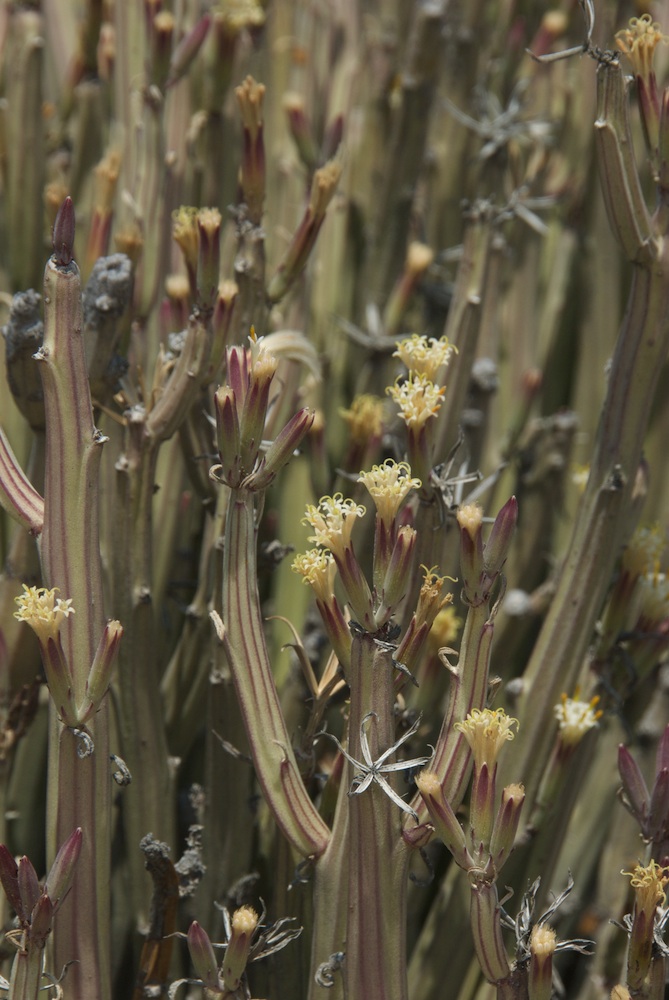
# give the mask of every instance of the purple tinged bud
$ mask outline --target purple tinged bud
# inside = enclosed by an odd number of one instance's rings
[[[75,233],[75,217],[73,203],[71,197],[67,196],[58,211],[53,228],[53,247],[56,264],[61,267],[66,267],[72,262]]]
[[[516,527],[518,514],[518,506],[516,498],[512,496],[500,510],[495,520],[489,537],[484,549],[484,561],[486,571],[491,577],[501,571],[505,563],[512,538]]]
[[[220,474],[230,487],[238,485],[241,468],[241,456],[240,431],[235,390],[227,386],[221,386],[214,395],[217,429],[217,441],[221,465]]]
[[[512,851],[518,827],[525,796],[524,786],[518,784],[513,784],[503,788],[501,803],[496,817],[490,844],[490,853],[495,869],[498,873]]]
[[[537,924],[532,931],[530,941],[530,964],[528,976],[528,984],[529,1000],[550,1000],[553,995],[553,956],[556,950],[557,940],[554,930],[545,924]]]
[[[249,379],[248,358],[248,354],[245,348],[238,346],[231,346],[227,352],[227,381],[234,394],[240,411],[248,389]]]
[[[226,950],[222,968],[223,978],[225,987],[232,992],[238,990],[247,964],[252,942],[252,938],[258,924],[258,914],[249,906],[243,906],[233,914],[231,925],[231,936]]]
[[[327,127],[323,141],[321,153],[321,157],[324,162],[331,160],[337,152],[342,140],[344,128],[344,121],[343,116],[339,113]]]
[[[656,776],[650,798],[650,803],[648,813],[648,821],[644,832],[646,836],[654,841],[666,838],[669,831],[669,769],[663,769]]]
[[[416,780],[417,786],[427,808],[436,833],[451,853],[456,863],[465,871],[474,866],[474,862],[467,849],[465,834],[449,802],[445,797],[438,776],[432,772],[424,771],[419,774]]]
[[[175,49],[170,64],[170,68],[166,88],[174,85],[187,71],[196,56],[204,41],[208,32],[211,21],[211,14],[204,14],[191,31],[184,36]]]
[[[626,746],[620,744],[618,754],[618,766],[623,788],[624,795],[627,801],[623,800],[626,806],[642,827],[644,827],[648,815],[650,796],[646,783],[638,765]]]
[[[257,489],[265,489],[272,481],[280,470],[290,459],[312,426],[316,412],[305,407],[296,413],[282,429],[265,453],[261,467],[253,477],[253,486]]]
[[[61,846],[52,865],[45,882],[44,891],[53,904],[54,912],[62,902],[70,888],[74,875],[75,868],[80,855],[83,838],[83,831],[79,826]]]
[[[85,722],[98,708],[109,687],[114,666],[123,632],[120,622],[114,620],[107,623],[104,630],[90,670],[86,685],[86,693],[89,704],[86,709],[85,717],[80,718],[81,723]]]
[[[206,932],[197,921],[192,921],[187,933],[187,940],[190,956],[197,974],[207,989],[220,990],[221,986],[218,973],[218,969],[214,952],[211,942]]]
[[[28,858],[25,856],[18,861],[18,884],[23,912],[27,915],[31,913],[41,894],[39,882],[36,872],[32,864]]]
[[[18,916],[21,922],[25,922],[27,915],[23,908],[18,881],[18,867],[14,858],[8,849],[5,844],[0,844],[0,882],[3,888],[8,901]]]

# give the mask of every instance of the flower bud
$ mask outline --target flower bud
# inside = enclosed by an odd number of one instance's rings
[[[13,856],[5,844],[0,844],[0,882],[10,905],[16,913],[21,923],[27,919],[28,914],[24,912],[18,881],[18,866]]]
[[[448,849],[459,866],[465,871],[474,866],[474,862],[467,849],[465,834],[452,808],[444,795],[443,790],[438,778],[433,772],[423,771],[416,777],[416,783],[419,791],[424,800],[436,833]]]
[[[528,986],[529,1000],[551,1000],[552,995],[553,959],[557,942],[555,931],[546,924],[538,924],[533,928],[530,941],[530,962],[528,978]]]
[[[253,486],[257,489],[265,489],[273,480],[280,470],[290,459],[312,426],[315,415],[314,411],[305,407],[296,413],[282,429],[266,451],[260,468],[253,476]]]
[[[206,932],[197,921],[192,921],[187,933],[187,943],[192,963],[198,976],[202,981],[205,988],[219,990],[220,983],[215,955],[210,939]]]
[[[486,574],[491,577],[496,576],[502,569],[506,560],[510,544],[516,527],[518,515],[518,506],[516,498],[512,496],[501,509],[496,517],[489,537],[484,547],[484,561]]]
[[[224,985],[229,990],[233,992],[239,988],[242,976],[246,967],[252,942],[252,937],[258,924],[258,914],[249,906],[243,906],[233,914],[230,940],[226,950],[222,969]]]
[[[623,802],[644,830],[648,815],[650,796],[645,780],[636,761],[626,746],[620,744],[618,754],[618,767],[623,787],[624,798]]]
[[[86,683],[86,700],[83,706],[78,706],[77,713],[81,724],[85,723],[98,709],[109,687],[123,630],[120,622],[114,620],[107,623],[102,634]]]
[[[83,837],[82,829],[80,827],[75,829],[68,839],[61,846],[46,878],[44,890],[54,905],[54,911],[61,904],[71,885],[74,875],[75,868],[80,855]]]
[[[35,905],[31,913],[29,937],[32,945],[38,948],[42,948],[46,945],[46,940],[51,931],[54,909],[53,904],[48,895],[41,895],[37,900]]]
[[[21,899],[22,910],[26,914],[30,914],[35,906],[41,894],[38,877],[33,865],[27,857],[23,855],[18,862],[18,886]]]
[[[495,822],[490,843],[490,856],[496,871],[500,870],[513,848],[525,795],[524,787],[520,784],[511,784],[503,789],[501,801]]]

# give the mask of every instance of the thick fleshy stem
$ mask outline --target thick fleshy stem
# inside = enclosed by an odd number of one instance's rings
[[[88,676],[104,627],[98,518],[98,474],[103,438],[94,427],[82,332],[81,280],[75,263],[59,264],[55,255],[47,263],[44,281],[44,344],[37,356],[41,366],[46,418],[45,510],[41,554],[45,581],[71,600],[78,613],[63,623],[61,634],[64,651],[72,671],[74,700],[77,705],[85,701]],[[76,958],[69,975],[73,995],[105,999],[110,996],[109,897],[111,836],[110,811],[110,780],[106,698],[88,726],[95,750],[89,757],[79,757],[80,741],[53,716],[48,781],[48,851],[51,858],[76,826],[85,831],[78,876],[54,930],[54,959],[58,969]],[[59,225],[58,232],[65,235],[58,248],[60,260],[71,254],[70,225]],[[63,209],[71,215],[71,203]]]

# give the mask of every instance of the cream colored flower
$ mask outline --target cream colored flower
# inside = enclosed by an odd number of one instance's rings
[[[654,859],[646,866],[637,865],[632,872],[623,871],[622,874],[629,876],[631,881],[631,885],[635,892],[635,902],[637,910],[643,910],[651,922],[654,916],[657,906],[662,905],[665,899],[665,887],[669,879],[669,869],[658,864]]]
[[[331,550],[333,554],[343,556],[344,552],[351,544],[351,535],[356,519],[363,516],[366,512],[366,508],[350,499],[344,499],[341,493],[337,493],[333,497],[325,496],[319,501],[318,505],[308,505],[303,522],[311,526],[315,533],[309,539],[318,545]]]
[[[363,483],[373,499],[379,516],[385,524],[391,524],[396,517],[400,507],[412,489],[419,489],[422,485],[419,479],[411,477],[411,469],[407,462],[396,463],[393,459],[389,459],[381,465],[374,465],[370,471],[360,473],[357,481]]]
[[[23,584],[24,593],[14,599],[19,609],[13,614],[16,619],[27,623],[32,627],[41,643],[46,646],[48,638],[56,639],[63,621],[70,615],[75,613],[71,599],[65,600],[57,598],[58,588],[51,589],[30,587]]]
[[[669,42],[669,37],[663,34],[658,23],[652,21],[651,15],[647,13],[630,19],[628,28],[623,29],[616,33],[615,39],[619,49],[626,55],[632,66],[635,75],[648,80],[652,72],[652,61],[657,44]]]
[[[295,556],[291,567],[293,571],[302,575],[304,582],[312,586],[317,598],[324,602],[330,601],[334,593],[334,585],[336,573],[336,564],[330,551],[322,549],[311,549],[306,552]]]
[[[502,708],[494,710],[488,709],[481,710],[474,708],[468,715],[464,722],[456,723],[454,727],[464,735],[471,748],[477,769],[486,763],[490,769],[495,765],[500,751],[505,742],[514,738],[513,726],[518,726],[518,720],[508,717]]]
[[[596,709],[600,697],[595,696],[588,702],[570,698],[563,692],[560,704],[555,706],[554,713],[559,725],[559,738],[564,745],[571,747],[576,746],[583,738],[588,731],[596,726],[603,713]]]
[[[401,412],[403,420],[409,428],[417,430],[424,426],[430,418],[435,417],[442,405],[445,388],[436,386],[427,376],[411,372],[408,378],[402,381],[398,380],[393,386],[388,387],[386,391],[398,406]]]
[[[431,381],[435,381],[438,370],[449,363],[452,354],[458,350],[450,344],[446,336],[439,339],[413,334],[412,336],[399,342],[393,356],[400,358],[409,371],[415,374],[423,375]]]
[[[340,415],[347,423],[351,439],[354,444],[365,445],[376,438],[380,437],[383,431],[383,401],[377,397],[369,394],[363,394],[354,398],[350,408],[339,410]]]

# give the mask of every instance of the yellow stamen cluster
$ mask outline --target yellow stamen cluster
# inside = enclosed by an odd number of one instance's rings
[[[536,924],[532,930],[530,940],[530,947],[532,954],[536,956],[540,959],[544,959],[553,955],[556,949],[557,943],[557,938],[556,933],[548,924]]]
[[[422,375],[433,382],[440,368],[448,363],[452,355],[457,349],[450,344],[446,336],[439,339],[413,334],[412,336],[399,342],[393,356],[400,358],[409,371],[417,375]]]
[[[659,23],[653,22],[650,14],[646,13],[639,17],[634,17],[630,19],[628,28],[620,30],[615,36],[616,43],[621,52],[625,54],[632,66],[635,75],[648,80],[652,72],[652,61],[657,44],[669,42],[669,38],[661,31]]]
[[[625,871],[621,873],[630,877],[632,887],[635,891],[636,903],[636,908],[645,911],[651,919],[658,905],[662,905],[665,899],[665,887],[669,879],[669,868],[660,866],[654,859],[646,866],[637,865],[631,873]]]
[[[328,550],[318,549],[311,549],[306,552],[295,556],[291,567],[293,571],[302,575],[304,582],[312,586],[317,598],[324,602],[329,601],[334,593],[334,584],[336,572],[336,566],[332,555]]]
[[[380,437],[383,431],[383,401],[374,395],[363,394],[354,398],[350,409],[338,411],[348,426],[352,444],[365,445],[371,440]]]
[[[454,727],[465,736],[474,756],[475,764],[479,770],[485,762],[490,769],[495,765],[500,751],[505,742],[514,739],[513,727],[518,725],[518,721],[506,715],[503,709],[499,708],[495,710],[489,709],[480,710],[475,708],[468,715],[464,722],[456,723]]]
[[[264,24],[266,16],[261,4],[256,0],[224,0],[217,8],[216,18],[220,16],[229,29],[238,32],[251,27],[260,27]]]
[[[357,481],[364,484],[374,501],[378,515],[384,523],[389,524],[394,520],[402,503],[412,489],[419,489],[422,485],[419,479],[411,477],[411,469],[408,463],[404,462],[398,463],[391,459],[387,459],[382,465],[374,465],[370,471],[360,473]]]
[[[49,638],[56,639],[62,623],[68,616],[75,613],[71,599],[63,600],[55,596],[58,592],[58,588],[51,589],[30,587],[23,584],[24,593],[14,599],[19,609],[13,614],[16,619],[27,623],[32,627],[41,643],[46,644]]]
[[[416,430],[421,429],[431,417],[436,416],[442,404],[445,388],[436,386],[427,376],[411,372],[408,378],[403,381],[398,380],[393,386],[388,387],[386,391],[400,409],[404,421],[409,428]]]
[[[331,497],[327,496],[322,498],[317,505],[308,505],[303,522],[311,526],[315,533],[309,539],[318,545],[331,550],[336,555],[343,555],[345,550],[351,545],[351,535],[356,519],[363,516],[366,512],[366,508],[350,499],[344,499],[340,492]]]
[[[457,516],[457,520],[460,527],[467,532],[472,540],[476,538],[481,528],[483,521],[483,511],[479,504],[475,503],[471,503],[462,506],[458,509]]]
[[[588,702],[570,698],[563,692],[560,704],[555,706],[554,713],[559,725],[559,738],[564,745],[571,747],[578,745],[588,731],[596,726],[603,713],[595,708],[600,700],[597,695]]]

